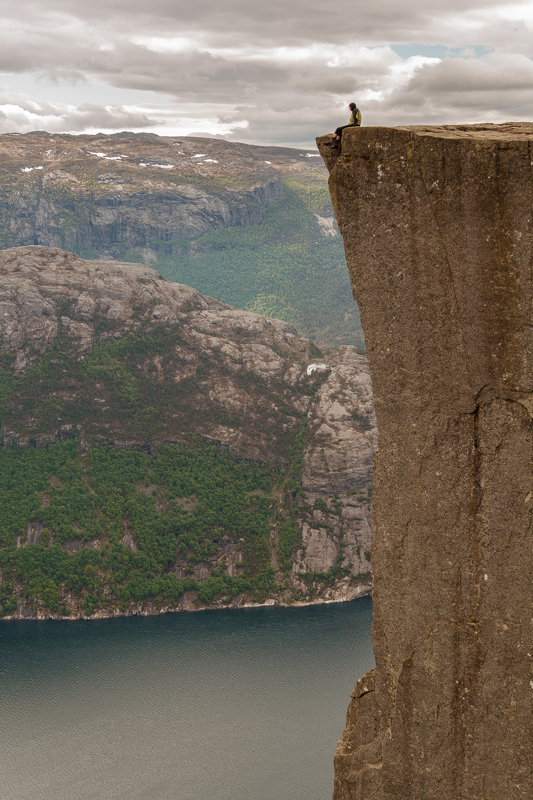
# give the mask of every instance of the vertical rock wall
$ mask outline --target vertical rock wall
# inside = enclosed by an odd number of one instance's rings
[[[331,173],[330,188],[365,333],[379,432],[378,452],[374,464],[372,563],[375,581],[373,638],[377,668],[356,684],[335,761],[335,800],[507,800],[533,797],[533,477],[532,473],[533,409],[532,256],[533,234],[533,124],[351,129],[344,133],[342,153],[325,147],[326,136],[318,144]]]

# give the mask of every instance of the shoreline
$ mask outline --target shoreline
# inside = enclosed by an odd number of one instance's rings
[[[174,613],[192,613],[204,611],[235,610],[257,608],[301,608],[316,605],[323,605],[348,602],[372,595],[373,589],[372,585],[365,585],[361,584],[341,597],[328,598],[320,597],[314,600],[287,602],[279,599],[271,598],[262,603],[242,602],[242,596],[237,596],[233,602],[228,604],[215,604],[198,607],[193,605],[194,600],[184,595],[180,604],[174,607],[164,606],[158,609],[150,603],[125,610],[115,609],[110,613],[98,612],[89,616],[79,613],[66,616],[51,613],[37,614],[21,604],[15,613],[1,618],[0,622],[7,621],[19,621],[38,622],[50,620],[59,621],[91,621],[124,617],[142,616],[146,617]]]

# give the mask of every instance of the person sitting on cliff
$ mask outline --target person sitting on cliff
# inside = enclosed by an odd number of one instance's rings
[[[340,146],[343,130],[350,127],[357,127],[361,126],[361,111],[357,108],[356,103],[352,102],[348,105],[351,113],[350,119],[348,125],[337,127],[330,143],[327,143],[327,146],[335,148]]]

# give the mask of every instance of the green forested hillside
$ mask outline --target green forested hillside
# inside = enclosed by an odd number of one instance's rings
[[[293,449],[291,464],[287,472],[271,465],[238,464],[220,449],[197,441],[196,447],[168,445],[152,455],[136,451],[119,451],[106,444],[81,454],[77,441],[58,442],[43,450],[3,450],[0,466],[0,617],[13,614],[21,602],[34,612],[64,615],[124,612],[130,604],[152,603],[155,608],[174,607],[185,593],[194,593],[200,604],[209,604],[215,597],[227,604],[243,593],[249,600],[262,601],[272,592],[284,592],[285,603],[299,597],[288,582],[294,548],[301,544],[301,532],[294,519],[300,514],[311,520],[312,511],[302,503],[286,505],[287,486],[298,491],[303,430]],[[341,566],[342,555],[328,572],[305,575],[310,599],[341,576],[350,574],[350,567]],[[368,581],[369,574],[353,576],[354,584]],[[271,539],[274,528],[278,530],[274,550]],[[209,573],[196,576],[198,565]]]
[[[290,322],[299,332],[315,341],[320,348],[328,348],[347,343],[364,348],[358,308],[353,299],[341,235],[324,236],[314,215],[333,217],[325,174],[283,174],[284,200],[265,208],[262,224],[243,227],[232,227],[210,232],[196,239],[152,243],[159,259],[154,267],[169,279],[192,286],[201,292],[234,306]],[[135,254],[126,253],[124,258],[135,258]]]
[[[195,591],[201,602],[208,603],[216,595],[226,596],[228,602],[243,590],[259,600],[274,587],[274,570],[270,567],[271,552],[267,544],[273,516],[273,468],[236,463],[215,447],[199,443],[195,449],[184,446],[166,446],[155,457],[139,452],[122,452],[105,445],[80,456],[77,441],[57,443],[45,450],[4,450],[0,462],[0,568],[4,577],[0,587],[0,615],[12,613],[22,598],[30,607],[38,603],[53,612],[69,615],[69,595],[82,601],[85,615],[115,607],[125,610],[127,601],[144,601],[148,598],[159,605],[175,604],[185,591]],[[220,553],[222,541],[229,539],[237,544],[243,559],[230,577],[225,559]],[[26,539],[27,520],[40,519],[39,543],[16,548],[15,539]],[[211,565],[210,577],[201,583],[194,579],[194,567],[203,561]],[[176,576],[177,554],[184,566],[182,579]],[[130,534],[134,549],[124,543],[125,530]],[[15,585],[22,586],[22,594],[14,595]]]

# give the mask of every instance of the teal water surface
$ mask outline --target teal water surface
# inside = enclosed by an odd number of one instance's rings
[[[334,746],[343,729],[350,694],[357,679],[374,664],[370,636],[372,608],[370,597],[348,603],[300,608],[266,608],[76,622],[39,622],[13,621],[0,623],[0,793],[3,800],[329,800],[332,792]]]

